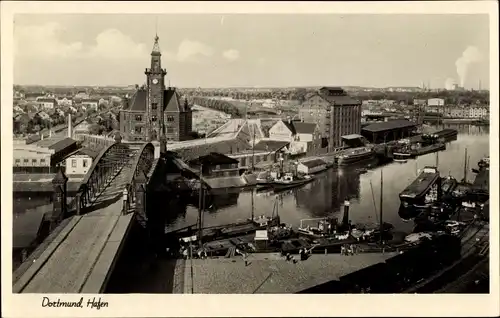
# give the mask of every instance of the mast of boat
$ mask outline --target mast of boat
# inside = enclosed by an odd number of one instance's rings
[[[254,154],[255,140],[255,136],[256,134],[255,129],[255,125],[253,128],[252,148],[252,156],[251,169],[253,173],[254,170]],[[247,121],[247,126],[248,124],[248,119]]]
[[[380,193],[380,199],[379,201],[380,205],[379,209],[380,215],[379,220],[380,218],[380,243],[382,247],[383,241],[383,168],[381,168],[381,172],[380,177],[381,175],[380,188],[381,186]]]
[[[202,208],[203,202],[203,191],[202,174],[202,170],[203,164],[201,163],[200,162],[199,179],[200,184],[199,189],[199,197],[198,216],[198,238],[200,246],[202,245],[202,230],[203,232],[202,226],[203,206]]]
[[[253,188],[252,187],[251,196],[251,219],[253,222],[254,218],[254,193],[255,189]]]
[[[464,165],[464,174],[463,179],[464,183],[466,183],[467,175],[467,150],[468,152],[467,148],[465,148]]]

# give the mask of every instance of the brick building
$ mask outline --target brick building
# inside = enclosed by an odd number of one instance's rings
[[[151,67],[145,70],[147,80],[145,85],[137,90],[131,98],[125,98],[123,107],[120,113],[120,132],[125,140],[136,141],[148,141],[159,140],[161,134],[164,133],[167,140],[180,141],[187,140],[192,129],[192,111],[186,100],[182,102],[178,93],[175,88],[165,87],[165,80],[166,70],[161,68],[161,55],[158,40],[160,39],[156,35],[151,57]]]
[[[360,134],[361,130],[361,101],[351,98],[341,87],[324,87],[307,97],[300,107],[299,114],[300,119],[304,122],[316,123],[322,136],[322,148],[327,148],[330,152],[342,146],[342,136],[356,134]]]

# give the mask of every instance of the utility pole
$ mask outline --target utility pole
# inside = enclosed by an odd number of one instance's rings
[[[254,217],[254,192],[255,192],[253,188],[252,187],[251,198],[251,219],[253,223]]]
[[[254,170],[254,155],[255,139],[255,125],[253,128],[252,148],[252,156],[251,169],[253,173]],[[248,119],[247,121],[247,126],[248,124]]]
[[[198,216],[199,230],[198,237],[200,248],[202,244],[202,233],[203,229],[202,226],[203,206],[202,208],[203,202],[203,197],[204,193],[203,192],[202,173],[203,164],[201,163],[200,162],[199,179],[200,184],[199,189],[199,203]]]
[[[379,199],[380,207],[379,206],[380,213],[380,241],[381,247],[383,244],[383,168],[381,168],[381,172],[380,195],[380,201]]]
[[[465,148],[464,165],[464,174],[463,179],[465,184],[467,181],[467,148]]]

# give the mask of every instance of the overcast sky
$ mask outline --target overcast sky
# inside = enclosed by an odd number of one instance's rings
[[[273,87],[330,85],[383,87],[390,86],[421,86],[424,81],[434,88],[444,86],[446,80],[452,78],[460,83],[455,62],[469,46],[468,53],[464,54],[469,60],[464,86],[476,88],[480,79],[484,88],[489,88],[489,23],[487,15],[258,15],[94,15],[65,15],[16,15],[14,34],[15,48],[14,83],[20,84],[63,85],[124,85],[145,83],[144,67],[148,67],[157,22],[161,48],[163,52],[162,62],[172,86],[191,87],[269,86]]]

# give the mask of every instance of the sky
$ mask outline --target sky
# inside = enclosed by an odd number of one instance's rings
[[[421,86],[424,82],[432,88],[440,88],[453,81],[460,85],[461,81],[457,69],[462,75],[465,88],[477,88],[480,80],[482,88],[489,88],[489,23],[487,15],[432,14],[427,15],[335,14],[224,14],[177,14],[173,15],[105,14],[84,14],[32,15],[24,14],[14,16],[14,83],[24,85],[126,85],[143,84],[145,80],[144,69],[150,65],[150,54],[157,31],[162,52],[162,67],[167,69],[167,79],[173,87],[287,87],[332,85],[377,87],[400,86]]]

